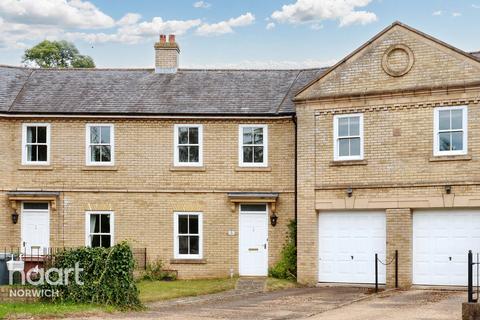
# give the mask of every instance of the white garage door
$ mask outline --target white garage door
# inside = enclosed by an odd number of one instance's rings
[[[475,252],[480,252],[480,210],[464,210],[457,209],[453,210],[415,210],[413,216],[413,284],[436,285],[467,285],[467,254],[469,249]]]
[[[325,212],[321,211],[319,215],[319,282],[371,283],[375,283],[375,253],[379,253],[379,258],[383,261],[385,260],[386,242],[386,224],[384,212],[368,211]],[[385,266],[379,263],[379,283],[385,283]]]

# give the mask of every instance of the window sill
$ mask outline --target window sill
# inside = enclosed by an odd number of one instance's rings
[[[335,161],[331,161],[329,165],[332,166],[352,166],[367,165],[369,161],[365,160],[337,160]]]
[[[170,264],[205,264],[207,263],[206,259],[171,259],[170,262]]]
[[[118,168],[115,166],[84,166],[82,169],[82,171],[118,171]]]
[[[429,159],[430,162],[434,162],[453,161],[467,161],[472,160],[472,156],[468,155],[449,155],[445,156],[434,156]]]
[[[236,167],[235,170],[237,172],[270,172],[272,171],[271,167]]]
[[[23,165],[19,167],[18,166],[18,170],[30,170],[49,171],[53,170],[53,166],[51,165]]]
[[[170,169],[170,171],[175,172],[205,172],[206,170],[207,169],[203,166],[171,166]]]

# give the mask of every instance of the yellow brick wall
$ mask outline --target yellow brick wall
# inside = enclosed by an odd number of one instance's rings
[[[177,68],[178,66],[178,62],[179,54],[177,50],[178,49],[157,49],[156,47],[155,52],[155,66],[158,68]]]
[[[32,171],[30,166],[21,166],[21,137],[22,123],[40,120],[36,119],[28,120],[12,120],[11,140],[12,148],[9,157],[14,169],[14,184],[9,189],[19,188],[78,189],[86,189],[95,190],[99,189],[183,191],[204,191],[208,190],[225,191],[293,191],[294,179],[294,162],[284,159],[293,159],[294,147],[294,128],[291,120],[239,121],[191,120],[187,121],[133,120],[126,121],[118,120],[92,121],[80,120],[47,120],[51,125],[51,165],[45,168],[36,167]],[[269,167],[265,170],[239,171],[238,166],[238,125],[256,123],[268,124],[269,144]],[[204,171],[177,171],[173,168],[173,125],[178,123],[203,124],[203,153]],[[105,171],[91,170],[85,164],[85,124],[96,123],[112,123],[115,127],[115,172],[105,167]]]
[[[298,98],[307,99],[318,97],[336,95],[344,95],[349,96],[362,95],[374,91],[398,90],[415,87],[430,87],[449,86],[478,81],[480,74],[480,63],[466,57],[436,42],[427,39],[418,34],[408,30],[400,26],[396,26],[377,39],[325,77],[300,94]],[[405,45],[411,49],[413,53],[414,63],[411,69],[406,75],[399,77],[393,77],[384,72],[382,65],[382,57],[390,47],[398,44]]]
[[[110,210],[115,212],[115,241],[128,240],[137,248],[147,248],[149,260],[162,259],[170,268],[178,270],[181,278],[228,276],[232,267],[234,273],[238,273],[238,207],[233,213],[226,192],[237,191],[264,191],[280,193],[277,205],[278,223],[276,227],[269,226],[269,266],[278,260],[285,238],[288,223],[294,216],[294,126],[292,120],[196,120],[190,121],[158,120],[105,120],[98,123],[113,123],[115,127],[115,170],[91,170],[85,166],[85,124],[95,122],[83,119],[58,119],[54,120],[26,119],[16,119],[0,122],[0,124],[11,129],[2,131],[0,138],[10,145],[11,153],[0,160],[2,170],[7,175],[1,177],[3,186],[1,196],[2,210],[0,216],[0,246],[20,246],[20,222],[14,226],[11,221],[12,210],[5,192],[12,190],[37,190],[60,191],[57,212],[51,212],[51,231],[50,246],[55,247],[83,246],[85,242],[85,210]],[[173,256],[173,215],[175,211],[203,211],[203,249],[206,264],[169,264]],[[190,123],[203,124],[203,143],[204,167],[199,171],[173,171],[173,126],[178,123]],[[269,148],[269,165],[267,169],[241,171],[238,167],[238,125],[249,123],[268,124]],[[21,128],[23,123],[30,121],[51,123],[51,165],[46,168],[21,166]],[[235,230],[235,236],[226,235],[229,230]],[[10,171],[12,178],[6,180]]]
[[[318,254],[317,244],[318,236],[317,213],[315,209],[315,178],[316,174],[315,155],[315,139],[317,132],[315,125],[315,117],[313,108],[306,108],[297,106],[298,127],[297,172],[298,185],[297,194],[298,207],[297,228],[297,270],[299,282],[312,284],[317,282],[318,278],[317,261]]]
[[[398,286],[402,288],[406,288],[410,286],[412,282],[412,214],[411,209],[407,208],[408,209],[386,209],[386,227],[387,237],[386,250],[387,248],[386,262],[389,263],[386,268],[387,275],[387,286],[391,288],[395,287],[395,251],[398,250]]]
[[[337,166],[333,164],[333,114],[319,114],[316,118],[316,127],[322,132],[316,136],[317,184],[319,188],[340,185],[363,185],[396,183],[401,184],[427,183],[448,181],[452,183],[456,181],[463,182],[472,180],[474,176],[480,174],[480,161],[478,157],[480,146],[480,136],[475,133],[480,133],[480,105],[468,103],[468,140],[469,154],[473,159],[466,161],[431,161],[439,159],[433,156],[433,131],[434,107],[392,108],[393,109],[369,111],[366,107],[356,109],[364,114],[364,158],[367,165],[347,166]],[[430,102],[428,98],[419,98],[417,103],[422,104]],[[471,97],[476,98],[472,93]]]

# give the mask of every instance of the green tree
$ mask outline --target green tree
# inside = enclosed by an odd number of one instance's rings
[[[42,68],[94,68],[95,64],[91,56],[81,55],[79,51],[74,44],[63,40],[61,41],[54,41],[44,40],[30,49],[26,49],[23,57],[22,62],[26,64],[35,64]]]

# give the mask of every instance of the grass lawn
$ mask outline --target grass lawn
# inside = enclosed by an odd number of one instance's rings
[[[221,279],[185,280],[167,281],[141,281],[137,283],[140,293],[140,299],[144,303],[205,294],[209,294],[234,289],[237,278],[225,278]],[[0,303],[0,319],[11,316],[12,318],[22,315],[33,317],[37,316],[50,317],[60,317],[71,314],[90,314],[102,312],[116,312],[114,307],[79,304],[62,303],[56,304],[40,302],[32,303],[8,303]],[[267,283],[267,290],[272,291],[298,287],[297,283],[287,280],[268,278]]]
[[[58,304],[38,302],[32,303],[27,303],[8,302],[4,303],[0,303],[0,320],[10,316],[15,318],[21,315],[30,316],[47,316],[62,317],[69,314],[78,313],[82,314],[102,312],[112,312],[116,310],[113,307],[99,306],[83,304]]]
[[[233,289],[237,280],[236,278],[226,278],[222,279],[189,280],[163,281],[142,281],[137,284],[140,291],[140,300],[145,303],[182,297],[195,296],[205,294],[215,293],[228,290]]]

